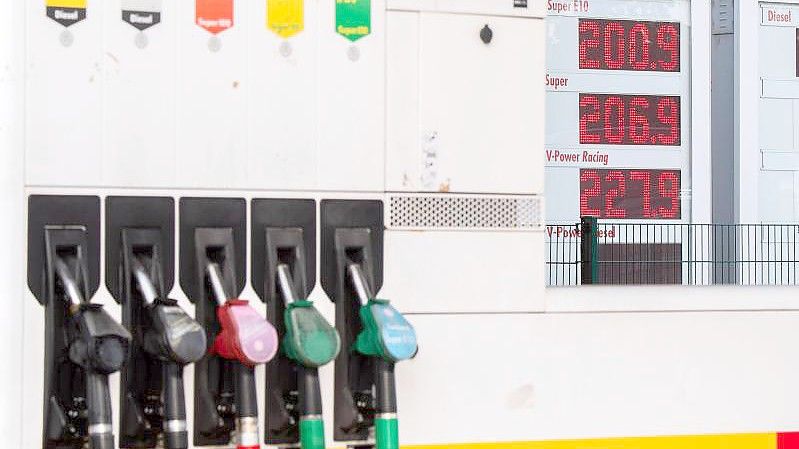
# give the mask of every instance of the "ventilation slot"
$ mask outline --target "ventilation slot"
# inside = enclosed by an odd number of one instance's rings
[[[387,221],[389,229],[444,230],[538,230],[543,229],[542,216],[542,201],[540,197],[530,196],[473,196],[443,194],[445,195],[416,195],[390,196]]]

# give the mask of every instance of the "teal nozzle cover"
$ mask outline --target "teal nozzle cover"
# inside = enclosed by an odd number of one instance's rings
[[[283,341],[285,354],[290,359],[308,368],[317,368],[327,364],[338,355],[340,348],[340,338],[337,332],[325,319],[313,305],[311,301],[294,301],[287,305],[284,316],[286,331]]]
[[[371,299],[368,303],[360,308],[359,312],[364,330],[358,336],[354,348],[363,355],[380,357],[391,362],[397,362],[410,359],[416,355],[418,348],[416,333],[412,325],[406,320],[404,316],[391,306],[388,300]]]

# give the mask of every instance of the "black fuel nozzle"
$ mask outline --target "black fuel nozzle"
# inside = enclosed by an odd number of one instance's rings
[[[151,356],[162,361],[163,389],[163,430],[166,449],[187,449],[189,444],[186,417],[185,397],[183,375],[183,366],[201,360],[207,349],[207,341],[204,329],[179,306],[175,300],[166,298],[158,290],[144,264],[136,255],[131,258],[133,275],[138,289],[144,301],[144,305],[149,317],[149,325],[144,334],[143,349]]]
[[[86,407],[90,445],[91,449],[114,449],[111,401],[107,376],[121,369],[126,359],[131,337],[130,333],[107,313],[101,305],[88,302],[82,287],[76,280],[79,276],[74,275],[72,269],[61,255],[54,259],[56,277],[65,296],[70,303],[69,346],[69,359],[85,370],[86,390]]]

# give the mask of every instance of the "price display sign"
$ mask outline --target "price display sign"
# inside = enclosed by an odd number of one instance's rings
[[[548,221],[556,224],[577,222],[582,215],[611,220],[660,220],[683,221],[690,219],[691,157],[691,58],[691,0],[551,0],[547,2],[548,14],[546,89],[547,93],[547,128],[545,148]]]
[[[681,173],[677,170],[617,169],[580,169],[580,216],[614,219],[681,219],[680,195]]]

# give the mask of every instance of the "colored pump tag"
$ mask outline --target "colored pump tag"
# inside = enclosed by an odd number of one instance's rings
[[[336,4],[336,32],[351,41],[354,42],[371,33],[371,0],[335,0]]]
[[[87,0],[46,0],[46,13],[48,17],[65,27],[73,25],[85,19],[87,14]]]
[[[122,0],[122,20],[141,31],[143,31],[153,26],[158,24],[161,20],[162,0]]]
[[[195,19],[197,25],[206,30],[213,35],[208,42],[208,47],[210,51],[215,52],[221,50],[221,40],[218,36],[218,34],[234,26],[234,0],[196,0]]]
[[[196,24],[202,28],[215,35],[220,33],[234,26],[233,5],[233,0],[196,0]]]
[[[387,300],[373,299],[366,305],[361,307],[359,312],[364,330],[356,338],[355,349],[362,354],[369,356],[376,356],[392,362],[398,362],[412,358],[416,353],[418,349],[416,334],[412,325],[406,320],[404,316],[391,306]]]
[[[279,36],[285,39],[289,38],[301,32],[304,28],[304,0],[267,0],[267,28]]]
[[[283,342],[283,347],[287,357],[307,368],[317,368],[327,364],[338,355],[340,348],[340,338],[337,332],[316,309],[311,301],[296,301],[287,306],[284,316],[286,331]]]

